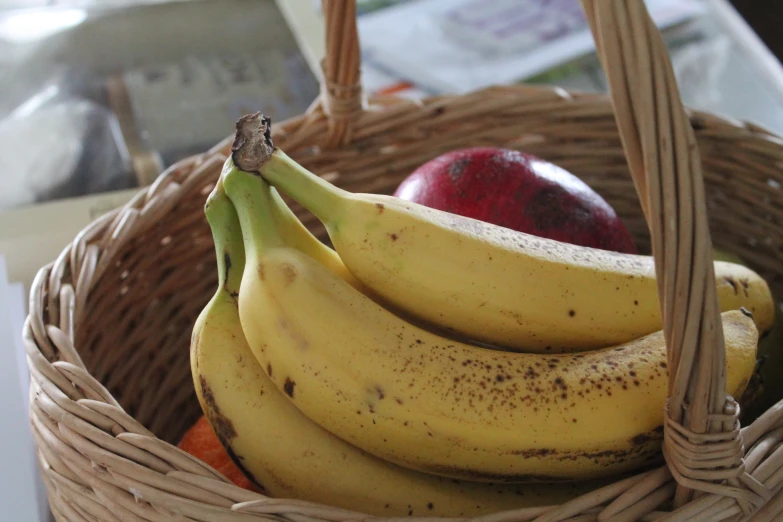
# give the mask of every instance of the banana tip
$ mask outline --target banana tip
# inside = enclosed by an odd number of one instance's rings
[[[232,161],[242,170],[248,172],[258,172],[262,164],[268,160],[274,151],[274,147],[271,137],[271,119],[258,112],[241,117],[236,123],[235,139],[232,145]]]

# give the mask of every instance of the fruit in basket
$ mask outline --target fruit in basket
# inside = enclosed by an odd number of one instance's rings
[[[454,481],[409,470],[381,460],[341,440],[307,418],[277,389],[253,355],[244,337],[235,296],[244,270],[244,249],[235,210],[219,187],[209,198],[206,213],[213,232],[218,262],[219,288],[198,319],[194,329],[191,356],[191,367],[199,401],[222,443],[242,469],[271,496],[320,502],[381,516],[425,515],[463,517],[528,506],[557,504],[603,485],[599,483],[548,485],[496,485]],[[269,193],[273,200],[269,222],[284,235],[286,244],[296,244],[343,281],[352,281],[334,252],[309,234],[275,193]]]
[[[222,474],[237,486],[250,490],[257,490],[250,481],[236,465],[218,438],[206,416],[202,415],[187,431],[178,445],[178,447],[209,465]]]
[[[746,426],[783,398],[783,383],[780,370],[783,366],[783,312],[783,303],[778,302],[773,326],[760,338],[758,348],[758,364],[756,373],[740,402],[743,406],[742,424]],[[721,248],[714,248],[714,258],[744,265],[746,261],[735,252]]]
[[[250,348],[279,390],[305,415],[339,437],[382,459],[413,469],[450,477],[484,481],[573,480],[607,476],[646,465],[660,457],[661,429],[667,389],[666,353],[662,331],[614,347],[576,354],[546,355],[491,350],[449,340],[409,323],[379,305],[306,254],[289,247],[261,211],[270,205],[265,183],[258,175],[230,169],[221,180],[240,217],[247,261],[239,295],[239,316]],[[753,321],[737,310],[722,314],[726,348],[728,391],[740,395],[755,366],[757,332]]]
[[[343,263],[377,300],[429,324],[451,330],[462,337],[510,349],[546,353],[570,352],[609,346],[633,340],[662,328],[653,257],[604,251],[533,236],[389,196],[349,193],[314,175],[269,142],[250,144],[247,148],[268,147],[258,170],[265,179],[292,197],[322,220]],[[715,276],[721,311],[750,309],[760,331],[765,331],[772,325],[773,305],[768,284],[755,272],[735,263],[715,262]],[[258,123],[251,116],[241,120],[246,128]]]
[[[534,235],[573,244],[624,253],[637,253],[632,236],[610,205],[598,194],[579,178],[559,166],[530,154],[498,147],[474,147],[451,151],[422,164],[399,185],[393,196],[432,208],[464,216]]]

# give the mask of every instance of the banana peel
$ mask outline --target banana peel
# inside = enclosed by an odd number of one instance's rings
[[[758,359],[756,369],[744,393],[738,400],[743,410],[742,417],[743,425],[747,426],[773,405],[783,399],[783,301],[776,302],[776,317],[771,329],[766,332],[760,332],[760,337],[758,349]],[[715,261],[724,261],[747,266],[747,262],[740,255],[725,249],[714,248],[714,257]]]

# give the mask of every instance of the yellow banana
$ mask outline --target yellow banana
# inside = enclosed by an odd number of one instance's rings
[[[261,216],[270,203],[266,183],[257,175],[230,169],[223,179],[224,189],[235,205],[243,231],[247,261],[239,296],[240,317],[250,348],[275,383],[304,414],[337,436],[383,459],[416,470],[458,478],[499,482],[596,478],[637,468],[658,458],[667,386],[665,342],[661,331],[618,346],[583,353],[551,355],[496,351],[452,341],[406,322],[362,294],[308,256],[286,246],[284,240]],[[723,313],[729,393],[739,397],[754,370],[758,334],[753,321],[739,311]]]
[[[420,515],[466,517],[521,507],[558,504],[603,485],[597,482],[551,485],[495,485],[455,481],[409,470],[381,460],[343,441],[314,423],[297,410],[274,385],[254,357],[244,338],[235,297],[244,268],[244,252],[236,212],[219,187],[209,198],[206,213],[214,232],[220,282],[216,293],[200,315],[194,329],[191,354],[192,371],[197,394],[203,410],[223,444],[246,475],[270,496],[315,501],[381,516]],[[304,246],[321,263],[340,262],[331,250],[292,225],[290,210],[280,201],[272,207],[275,223],[292,234],[286,240]]]
[[[632,340],[662,328],[653,257],[609,252],[541,238],[409,202],[391,196],[349,193],[323,180],[293,161],[282,151],[276,148],[260,166],[260,175],[314,213],[324,223],[335,249],[348,269],[377,299],[422,321],[456,332],[459,336],[513,350],[544,353],[570,352],[609,346]],[[735,263],[715,262],[715,276],[721,311],[749,309],[761,333],[767,331],[774,323],[774,303],[767,283],[754,271]]]

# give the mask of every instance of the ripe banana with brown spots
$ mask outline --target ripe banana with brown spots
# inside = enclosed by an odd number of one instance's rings
[[[270,183],[294,198],[323,222],[338,254],[351,273],[388,306],[432,325],[453,331],[460,337],[519,351],[546,353],[570,352],[612,346],[662,329],[654,262],[651,256],[621,254],[564,243],[519,232],[385,195],[352,194],[327,182],[295,162],[267,139],[265,143],[245,144],[247,150],[256,144],[265,158],[258,171]],[[721,311],[749,309],[761,333],[770,329],[774,321],[774,303],[767,283],[756,272],[736,263],[715,262],[714,268]]]
[[[194,383],[201,406],[222,443],[237,464],[253,482],[271,496],[319,502],[380,516],[423,515],[453,517],[469,517],[516,508],[559,504],[604,484],[597,482],[550,485],[498,485],[455,481],[410,470],[379,459],[336,437],[307,418],[278,390],[257,361],[246,342],[240,322],[236,298],[244,268],[244,251],[239,223],[231,203],[219,188],[209,197],[206,213],[214,233],[220,286],[195,325],[191,350],[191,364]],[[277,195],[272,218],[279,230],[287,232],[286,240],[304,248],[318,261],[335,269],[336,274],[348,274],[339,265],[339,257],[305,231]]]
[[[240,318],[250,348],[278,388],[309,418],[344,440],[383,459],[415,470],[457,478],[497,482],[588,479],[635,469],[659,458],[667,380],[665,342],[661,331],[614,347],[574,354],[545,355],[492,350],[453,341],[411,324],[371,300],[312,258],[289,246],[264,215],[270,204],[268,187],[259,175],[230,169],[223,179],[224,189],[235,205],[243,232],[247,260],[239,295]],[[738,398],[754,370],[758,335],[753,320],[739,311],[722,314],[726,349],[728,391]]]

